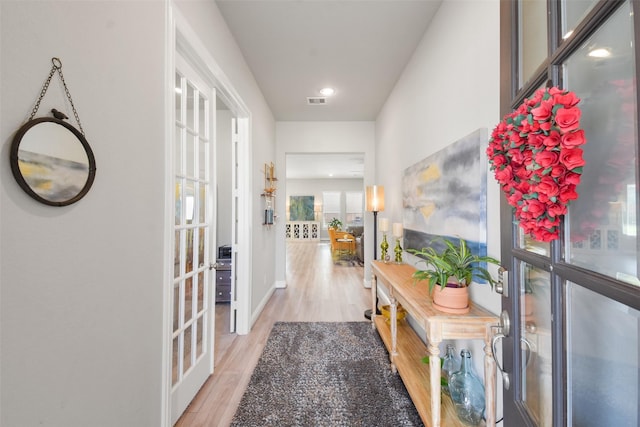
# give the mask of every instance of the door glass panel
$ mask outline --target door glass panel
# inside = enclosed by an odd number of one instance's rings
[[[179,304],[174,303],[173,306],[173,327],[172,331],[174,332],[178,330],[179,324]],[[181,281],[175,281],[174,284],[173,301],[179,301],[180,299],[180,292],[179,294],[180,286]]]
[[[581,183],[577,190],[580,197],[569,206],[568,227],[565,258],[571,263],[634,284],[638,284],[637,276],[636,189],[637,130],[636,123],[636,88],[634,63],[632,15],[629,4],[625,4],[578,50],[563,65],[564,78],[568,89],[574,91],[582,100],[578,106],[582,111],[581,124],[588,142],[583,146],[585,163]]]
[[[521,328],[521,391],[522,401],[531,416],[539,427],[552,426],[552,404],[551,315],[550,276],[548,272],[523,262],[521,266],[522,271],[520,308],[521,312],[520,324]]]
[[[201,355],[203,351],[204,329],[204,319],[205,315],[203,315],[198,318],[197,323],[197,332],[196,357],[197,358]]]
[[[638,410],[640,381],[639,376],[640,369],[638,339],[640,335],[640,312],[628,306],[610,299],[570,282],[567,285],[567,387],[568,425],[584,427],[619,426],[640,426]]]
[[[577,25],[583,19],[598,1],[599,0],[563,0],[561,3],[562,10],[561,14],[562,32],[562,39],[566,39],[570,36]]]
[[[175,159],[174,160],[175,174],[179,175],[183,173],[182,158],[182,134],[183,136],[182,128],[176,125],[175,134],[174,155]]]
[[[525,84],[533,75],[535,71],[543,62],[547,56],[548,49],[547,45],[548,41],[547,34],[547,0],[520,0],[518,3],[518,37],[519,42],[518,57],[518,62],[519,88],[522,88]]]
[[[180,225],[182,218],[182,201],[183,197],[182,192],[182,181],[178,178],[175,183],[175,222],[174,220],[175,225]]]
[[[187,132],[186,149],[186,176],[193,178],[195,177],[195,166],[196,159],[195,155],[196,151],[196,145],[197,137],[193,134],[191,132]]]
[[[186,124],[187,128],[193,131],[197,130],[196,129],[195,124],[195,119],[196,115],[194,113],[194,106],[196,89],[192,86],[190,82],[187,82],[187,95],[185,100],[186,104]]]
[[[208,188],[207,184],[203,183],[200,184],[199,203],[199,222],[203,224],[206,220],[206,196]]]
[[[191,277],[186,278],[185,282],[184,301],[184,323],[186,323],[192,319],[193,313],[193,301],[192,303],[193,295],[193,276],[189,276]]]
[[[205,275],[204,271],[202,271],[198,273],[198,291],[197,308],[197,312],[199,313],[203,310],[205,297],[204,292]]]
[[[184,197],[185,212],[185,216],[186,224],[192,224],[194,219],[195,209],[195,187],[196,185],[194,181],[187,180],[185,184]]]
[[[192,337],[193,327],[191,326],[185,330],[184,335],[184,344],[183,371],[182,369],[183,374],[192,366],[192,362],[191,358],[192,354]]]
[[[206,100],[202,95],[202,93],[200,93],[198,104],[199,120],[199,126],[198,131],[201,137],[207,137],[206,130],[208,129],[206,120],[207,116],[207,104]]]
[[[546,256],[550,256],[550,242],[541,242],[534,239],[528,234],[525,234],[522,228],[518,227],[518,232],[519,236],[518,243],[518,247],[540,255]]]
[[[185,273],[188,274],[193,271],[193,254],[194,256],[193,250],[194,230],[189,228],[186,232],[186,268]]]
[[[180,242],[181,244],[180,235],[181,235],[180,231],[176,231],[175,234],[174,260],[174,278],[177,278],[181,273],[181,265],[180,260],[181,262],[180,253]]]
[[[176,73],[175,78],[175,102],[176,120],[181,121],[182,101],[183,97],[182,96],[182,78],[179,73]]]
[[[206,229],[205,227],[201,227],[197,230],[199,230],[198,254],[198,264],[200,268],[204,267],[205,251],[205,240],[206,232],[205,234]]]
[[[179,376],[179,359],[178,355],[179,351],[179,338],[177,335],[172,342],[172,386],[175,385],[178,380]]]
[[[208,164],[207,159],[207,154],[208,142],[201,139],[199,145],[199,165],[198,170],[199,174],[199,178],[204,179],[208,176],[206,168]]]

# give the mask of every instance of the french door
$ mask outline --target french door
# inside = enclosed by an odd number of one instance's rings
[[[174,262],[173,287],[171,420],[173,425],[213,370],[214,338],[213,284],[214,275],[211,270],[215,232],[215,208],[213,194],[212,170],[214,150],[211,130],[215,128],[215,90],[204,83],[197,74],[181,56],[176,55],[175,89],[174,180],[174,192],[175,220],[173,225],[174,247]]]
[[[555,0],[502,0],[501,7],[503,77],[501,110],[505,115],[542,86],[557,86],[575,92],[580,99],[581,121],[587,141],[583,147],[585,164],[579,189],[579,199],[572,202],[561,226],[561,238],[546,244],[525,236],[514,221],[503,220],[501,232],[502,259],[509,272],[509,284],[502,300],[504,426],[640,426],[638,407],[640,400],[640,291],[637,222],[639,203],[637,52],[639,10],[637,1]],[[501,218],[513,218],[511,208],[502,198]]]

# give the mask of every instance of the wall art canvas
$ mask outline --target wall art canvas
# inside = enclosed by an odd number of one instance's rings
[[[290,216],[290,221],[314,221],[314,196],[290,196],[290,206],[289,210]]]
[[[479,129],[405,170],[402,178],[403,204],[404,242],[406,249],[420,249],[431,246],[438,250],[443,249],[442,237],[455,242],[462,238],[466,240],[473,253],[484,256],[487,252],[486,245],[487,236],[486,217],[487,162],[485,152],[488,138],[486,129]]]

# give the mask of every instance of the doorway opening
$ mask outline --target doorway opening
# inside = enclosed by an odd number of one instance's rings
[[[345,266],[360,266],[364,264],[364,153],[285,153],[286,167],[286,215],[285,232],[288,245],[292,243],[307,243],[331,246],[328,230],[331,219],[339,219],[341,229],[351,234],[353,241],[347,253],[340,253],[341,264]],[[290,271],[293,266],[287,265],[285,271]],[[287,257],[287,263],[294,259]]]

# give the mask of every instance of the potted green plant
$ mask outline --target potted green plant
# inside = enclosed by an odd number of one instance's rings
[[[454,313],[465,313],[469,311],[468,287],[475,278],[484,280],[493,286],[496,282],[488,271],[481,263],[491,263],[499,266],[499,261],[492,257],[476,255],[472,253],[464,239],[460,239],[458,244],[442,238],[445,247],[440,253],[432,247],[408,251],[422,258],[419,262],[425,263],[427,268],[414,271],[413,277],[416,282],[427,280],[434,305],[442,311]]]
[[[342,226],[342,221],[335,217],[334,217],[329,221],[328,226],[330,228],[332,228],[336,230],[340,230]]]

